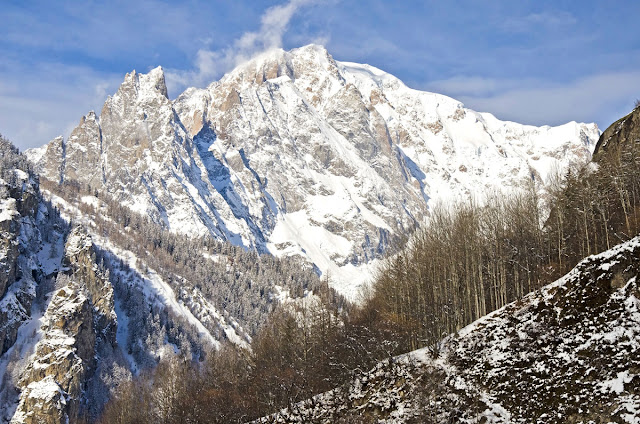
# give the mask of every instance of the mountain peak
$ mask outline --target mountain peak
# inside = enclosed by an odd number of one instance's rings
[[[287,76],[292,79],[296,79],[300,73],[308,74],[322,69],[333,68],[337,67],[336,63],[325,47],[317,44],[310,44],[305,46],[286,51],[281,48],[274,48],[266,51],[239,65],[223,77],[223,81],[232,81],[248,83],[260,83],[283,76]]]
[[[163,96],[168,98],[168,93],[166,85],[164,70],[161,66],[159,66],[149,71],[147,74],[139,74],[141,88],[149,89],[153,89],[161,93]]]
[[[168,94],[163,67],[159,66],[142,75],[134,69],[131,73],[126,74],[122,87],[134,86],[136,90],[139,90],[147,92],[158,92],[165,97],[168,98]]]
[[[87,115],[83,116],[82,117],[80,120],[79,126],[81,126],[87,122],[87,121],[91,121],[96,122],[98,121],[97,115],[96,115],[95,111],[92,110],[88,112]]]
[[[246,62],[239,65],[234,69],[223,77],[222,81],[232,81],[244,83],[261,83],[267,80],[286,75],[293,78],[293,72],[291,66],[289,53],[280,48],[275,48],[264,52]]]
[[[289,53],[295,56],[308,55],[313,55],[320,58],[332,57],[328,51],[324,46],[317,44],[312,43],[298,48],[292,49]]]
[[[371,66],[335,61],[324,47],[312,44],[288,51],[272,49],[241,65],[204,90],[187,90],[174,101],[167,100],[164,73],[160,66],[144,74],[130,72],[116,94],[106,102],[96,126],[89,118],[64,150],[54,144],[40,163],[54,182],[63,177],[110,192],[124,204],[145,213],[172,230],[194,234],[207,234],[278,256],[302,256],[336,280],[332,284],[345,295],[353,297],[395,236],[420,225],[432,203],[467,198],[478,188],[517,190],[530,183],[533,174],[542,187],[552,169],[565,170],[570,164],[589,157],[598,132],[569,126],[536,128],[507,122],[464,108],[460,102],[441,95],[410,89],[394,76]],[[211,131],[198,135],[206,125]]]

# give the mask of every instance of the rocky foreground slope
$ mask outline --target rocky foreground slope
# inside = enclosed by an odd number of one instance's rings
[[[589,158],[600,132],[594,124],[569,123],[558,127],[535,127],[500,121],[490,114],[473,112],[449,97],[409,89],[397,78],[371,66],[335,61],[323,47],[311,45],[288,52],[275,50],[246,63],[204,89],[188,89],[173,101],[169,99],[161,67],[144,74],[129,73],[117,92],[106,101],[99,117],[93,111],[83,118],[68,139],[57,138],[45,146],[28,153],[44,177],[56,182],[77,182],[81,187],[110,195],[127,206],[149,216],[172,231],[193,235],[209,234],[237,245],[280,256],[299,255],[318,267],[342,293],[354,298],[360,284],[371,275],[365,270],[382,255],[394,238],[421,224],[431,206],[442,200],[480,196],[484,191],[521,189],[534,181],[542,191],[548,175]]]
[[[316,397],[259,422],[296,423],[371,422],[404,423],[484,422],[493,423],[639,423],[640,416],[640,236],[601,254],[586,258],[563,278],[479,320],[444,340],[439,345],[417,351],[385,362],[346,386]]]

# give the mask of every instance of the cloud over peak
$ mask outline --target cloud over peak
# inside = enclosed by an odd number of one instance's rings
[[[183,70],[177,69],[170,69],[166,71],[167,83],[170,87],[170,93],[178,93],[191,86],[201,87],[217,79],[224,73],[247,61],[260,53],[277,48],[281,48],[283,44],[283,37],[294,15],[304,7],[318,2],[318,0],[290,0],[286,3],[268,8],[262,15],[260,20],[261,24],[259,30],[245,32],[230,45],[220,50],[199,49],[196,54],[192,69]]]

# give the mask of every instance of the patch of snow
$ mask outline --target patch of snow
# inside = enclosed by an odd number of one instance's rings
[[[94,196],[82,196],[80,200],[84,203],[92,206],[97,209],[100,207],[100,203],[99,199]]]
[[[19,212],[17,211],[16,204],[16,200],[11,197],[6,198],[0,201],[0,222],[12,220],[17,216],[19,216]]]
[[[625,384],[630,383],[632,379],[637,376],[629,373],[629,369],[618,373],[616,378],[599,383],[600,390],[607,392],[613,392],[617,394],[622,394],[625,390]]]
[[[120,301],[117,296],[114,296],[114,308],[117,319],[116,341],[129,366],[129,369],[135,377],[139,372],[139,367],[133,356],[130,353],[128,349],[129,325],[129,318],[123,309]]]

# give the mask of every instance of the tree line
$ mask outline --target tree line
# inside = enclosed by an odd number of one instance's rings
[[[354,312],[348,319],[339,312],[311,300],[308,304],[290,305],[290,308],[279,308],[252,341],[250,350],[243,350],[229,344],[219,351],[211,352],[204,361],[194,363],[178,355],[165,359],[154,369],[134,380],[123,382],[105,408],[99,423],[242,423],[262,417],[309,398],[313,395],[346,384],[356,376],[368,370],[378,362],[400,352],[390,329],[385,330],[373,323],[377,317]]]
[[[408,245],[397,254],[389,257],[380,272],[366,307],[375,309],[406,340],[405,350],[411,350],[425,346],[436,346],[439,340],[492,311],[518,299],[565,274],[584,257],[601,252],[636,235],[640,230],[640,149],[637,142],[622,146],[617,146],[591,162],[550,182],[546,202],[540,202],[533,182],[521,192],[505,196],[490,196],[482,205],[472,202],[460,202],[450,207],[435,209],[428,225],[417,231]]]

